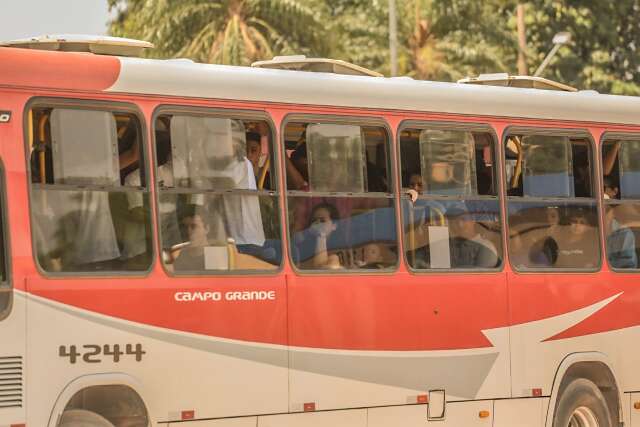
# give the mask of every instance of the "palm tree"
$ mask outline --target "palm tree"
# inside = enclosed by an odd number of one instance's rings
[[[111,35],[144,39],[155,44],[156,48],[151,54],[157,57],[187,57],[201,62],[246,65],[256,60],[271,58],[274,54],[309,53],[321,54],[325,52],[323,29],[316,13],[302,1],[297,0],[109,0],[110,8],[117,10],[116,17],[110,24]]]

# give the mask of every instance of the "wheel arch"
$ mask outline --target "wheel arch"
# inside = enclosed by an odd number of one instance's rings
[[[554,378],[551,395],[546,414],[545,427],[553,427],[553,421],[558,400],[563,391],[570,382],[576,378],[584,378],[593,382],[600,390],[606,399],[609,409],[612,414],[618,414],[620,422],[627,416],[622,404],[623,400],[622,392],[618,384],[616,373],[611,361],[606,354],[598,352],[579,352],[567,355],[559,365]]]
[[[80,391],[99,386],[117,386],[129,388],[135,393],[140,400],[146,412],[150,426],[152,422],[151,410],[148,401],[145,400],[145,396],[150,396],[145,391],[144,385],[140,382],[130,375],[121,373],[102,373],[82,376],[75,379],[68,383],[58,396],[52,410],[47,427],[56,427],[63,412],[72,398]]]

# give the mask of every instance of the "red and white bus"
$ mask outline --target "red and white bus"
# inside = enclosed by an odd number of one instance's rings
[[[411,79],[198,64],[185,60],[154,60],[110,55],[104,44],[51,41],[0,48],[0,132],[2,244],[0,298],[0,426],[29,427],[192,425],[196,427],[380,426],[640,426],[640,265],[640,99],[591,93],[419,81]]]

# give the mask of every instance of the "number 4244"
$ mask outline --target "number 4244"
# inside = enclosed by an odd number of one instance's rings
[[[80,346],[73,345],[67,346],[62,344],[59,348],[59,357],[68,357],[71,364],[74,364],[80,360],[89,363],[101,363],[110,357],[114,363],[120,362],[122,358],[130,357],[134,357],[136,362],[140,362],[146,353],[143,349],[141,344],[127,344],[122,347],[118,344],[109,345],[111,344],[98,345],[88,344]]]

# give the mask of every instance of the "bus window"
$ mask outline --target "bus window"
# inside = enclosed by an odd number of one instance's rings
[[[156,118],[155,127],[159,220],[164,264],[168,270],[177,274],[218,274],[223,271],[274,270],[280,266],[282,257],[278,203],[272,153],[272,133],[266,121],[215,117],[202,114],[165,113]]]
[[[346,123],[304,122],[291,122],[286,125],[284,133],[285,139],[289,228],[292,259],[297,268],[304,270],[340,270],[391,269],[397,265],[397,242],[394,205],[389,178],[389,137],[385,128]]]
[[[8,230],[5,217],[6,207],[6,202],[4,182],[4,170],[1,168],[0,183],[0,267],[0,319],[5,318],[8,314],[11,306],[12,292],[11,282],[9,277],[8,248],[8,244],[6,236]]]
[[[45,272],[92,273],[106,271],[145,271],[151,266],[152,254],[149,195],[146,181],[143,157],[141,123],[134,113],[73,107],[47,107],[34,107],[29,114],[32,139],[29,143],[31,176],[32,233],[37,261]]]
[[[604,140],[602,147],[603,169],[603,191],[605,215],[606,245],[607,258],[611,267],[615,269],[638,269],[638,258],[640,254],[637,237],[640,233],[640,203],[640,160],[640,139],[612,139]]]
[[[506,183],[508,198],[509,252],[512,264],[516,270],[539,269],[597,269],[600,261],[597,208],[593,190],[591,145],[588,138],[565,135],[523,133],[508,135],[505,143]]]
[[[405,245],[405,255],[411,268],[415,270],[489,269],[497,268],[501,263],[501,235],[499,202],[495,189],[494,137],[487,131],[455,130],[439,126],[402,129],[400,137],[401,169],[404,191],[415,190],[416,200],[404,199],[402,203]]]

